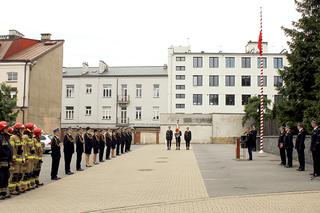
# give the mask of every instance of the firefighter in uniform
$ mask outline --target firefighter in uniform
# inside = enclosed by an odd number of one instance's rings
[[[110,137],[112,137],[108,129],[105,134],[105,138],[106,146],[107,147],[106,150],[106,160],[110,160],[111,159],[110,157],[112,142],[112,138]]]
[[[83,171],[83,169],[81,167],[81,163],[82,157],[84,150],[84,146],[83,131],[81,127],[78,130],[78,131],[75,138],[76,148],[77,157],[76,164],[76,170],[79,171]]]
[[[176,150],[180,150],[180,148],[181,138],[182,134],[179,128],[176,128],[175,134],[176,142]]]
[[[34,169],[35,153],[35,146],[33,138],[33,134],[34,124],[32,123],[26,123],[25,126],[25,130],[23,135],[22,138],[23,143],[25,144],[26,150],[25,157],[26,155],[26,160],[23,168],[25,173],[24,174],[23,183],[23,187],[25,187],[25,190],[35,189],[35,181],[32,177],[32,173]]]
[[[185,133],[184,132],[184,137],[186,144],[186,150],[189,150],[190,146],[190,142],[192,138],[192,134],[189,128],[190,127],[187,127]]]
[[[9,172],[10,167],[10,163],[12,160],[12,148],[10,144],[10,136],[8,133],[8,126],[7,122],[1,120],[0,125],[0,199],[2,200],[10,197],[10,193],[8,191],[8,183],[10,175],[10,170]]]
[[[34,168],[33,177],[35,181],[36,187],[42,186],[43,184],[44,183],[40,182],[39,177],[41,169],[42,163],[42,159],[43,153],[44,143],[41,142],[41,137],[42,129],[40,128],[34,128],[34,135],[35,153]]]
[[[58,172],[61,155],[61,151],[60,149],[61,145],[60,136],[60,132],[59,128],[57,128],[53,130],[54,136],[51,140],[51,151],[52,161],[51,176],[51,180],[58,180],[61,179],[57,176]]]
[[[21,123],[16,123],[13,127],[13,134],[10,138],[10,143],[12,147],[13,155],[11,165],[11,172],[9,182],[9,190],[10,194],[15,195],[17,195],[21,193],[19,192],[24,192],[21,188],[23,175],[22,171],[22,167],[25,161],[25,149],[24,145],[22,141],[22,133],[24,129],[24,125]]]

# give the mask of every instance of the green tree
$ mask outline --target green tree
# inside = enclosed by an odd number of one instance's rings
[[[298,1],[296,0],[297,10],[301,15],[301,17],[297,22],[293,22],[293,28],[291,29],[282,27],[285,33],[291,40],[287,42],[290,50],[286,56],[290,65],[279,71],[279,72],[283,79],[285,84],[279,88],[279,94],[283,96],[283,99],[275,107],[277,119],[282,123],[293,122],[291,123],[302,122],[302,121],[309,125],[311,118],[319,118],[320,112],[320,96],[319,92],[320,88],[320,4],[319,0],[306,0]]]
[[[255,126],[260,126],[260,97],[254,96],[249,99],[248,104],[245,105],[245,109],[244,110],[245,114],[242,120],[242,125],[243,125],[248,121],[252,120],[257,125]],[[270,106],[271,101],[265,97],[264,98],[264,104],[265,114],[264,112],[265,118],[267,118],[271,117],[271,111],[268,107],[269,104]]]
[[[0,83],[0,120],[3,120],[8,122],[12,125],[15,121],[18,114],[18,112],[15,112],[16,105],[17,101],[16,97],[13,98],[12,99],[10,95],[11,87],[3,82],[4,83]]]

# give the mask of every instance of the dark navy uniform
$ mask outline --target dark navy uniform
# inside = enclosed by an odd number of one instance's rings
[[[85,150],[85,154],[90,155],[92,153],[93,143],[92,135],[89,133],[85,133],[84,136]]]
[[[313,172],[314,176],[319,176],[320,174],[320,132],[319,127],[315,127],[317,128],[314,128],[313,133],[312,131],[311,142],[310,151],[312,152],[313,162],[313,166],[314,170]]]
[[[180,150],[180,148],[181,138],[182,134],[180,130],[179,130],[175,132],[176,146],[176,150]]]
[[[61,142],[59,138],[56,136],[54,136],[51,141],[51,150],[52,162],[51,175],[51,179],[57,179],[58,177],[57,178],[58,171],[61,155],[60,146]]]
[[[121,145],[121,154],[124,154],[124,150],[126,142],[126,133],[122,130],[120,134],[121,138],[121,143],[120,141]]]
[[[248,151],[249,157],[248,161],[249,160],[253,160],[252,152],[255,144],[254,138],[254,134],[253,131],[249,131],[247,134],[246,139],[246,143]]]
[[[116,155],[120,155],[120,151],[121,141],[121,132],[117,132],[116,135],[117,136],[116,139]]]
[[[99,161],[102,162],[104,161],[103,158],[105,146],[105,138],[103,134],[100,134],[99,139],[98,137],[99,141]]]
[[[77,159],[76,162],[76,168],[77,170],[81,170],[81,165],[82,155],[84,151],[84,142],[83,138],[81,134],[77,134],[75,138],[76,146]]]
[[[285,133],[280,133],[280,135],[278,139],[278,146],[280,153],[281,161],[281,165],[285,166],[286,164],[286,156],[284,143]]]
[[[186,149],[189,150],[190,144],[190,142],[192,138],[192,134],[190,130],[189,131],[185,131],[184,136],[184,137],[186,144]]]
[[[173,132],[170,128],[170,131],[169,128],[166,132],[167,147],[168,151],[169,150],[171,149],[171,145],[173,137]]]
[[[105,136],[105,140],[106,146],[107,147],[106,150],[106,160],[110,160],[110,156],[112,143],[112,139],[111,135],[107,132]]]
[[[284,145],[286,150],[287,160],[287,166],[285,166],[289,168],[292,167],[292,155],[294,146],[293,141],[293,137],[291,133],[292,132],[288,132],[285,134],[284,141]]]
[[[299,162],[300,165],[298,170],[303,171],[305,170],[305,155],[304,151],[305,147],[305,143],[306,131],[303,129],[301,129],[298,134],[296,139],[295,148],[297,151]]]
[[[72,156],[74,152],[74,141],[73,136],[67,133],[64,137],[63,143],[64,145],[64,150],[65,168],[65,173],[68,174],[72,173],[70,169],[71,159],[72,161]]]
[[[12,148],[10,142],[10,135],[9,135],[5,133],[0,133],[0,199],[4,199],[7,197],[9,197],[8,190],[8,183],[10,175],[10,162],[12,161],[13,153]]]

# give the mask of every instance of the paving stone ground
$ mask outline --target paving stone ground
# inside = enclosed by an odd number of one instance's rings
[[[212,194],[212,189],[224,191],[223,187],[212,188],[207,182],[209,178],[205,176],[203,170],[205,164],[208,170],[212,168],[206,164],[199,162],[205,160],[195,156],[204,156],[203,152],[208,151],[208,156],[213,155],[217,157],[223,153],[230,156],[230,150],[234,150],[232,146],[196,145],[190,151],[182,150],[178,151],[174,150],[168,151],[161,145],[146,145],[116,159],[64,178],[56,182],[53,182],[42,187],[11,199],[0,202],[0,212],[29,212],[56,212],[149,212],[226,212],[288,212],[292,213],[299,212],[320,212],[320,193],[317,189],[320,184],[320,180],[314,183],[314,190],[302,191],[303,187],[295,192],[257,194],[255,193],[244,195],[235,193],[236,196],[229,196],[228,193],[232,194],[231,186],[223,196]],[[232,165],[216,171],[216,176],[210,179],[232,179]],[[272,174],[273,161],[258,162],[256,163],[262,166],[266,164],[273,176],[278,174]],[[234,156],[227,158],[222,158],[228,165]],[[238,164],[239,167],[243,166],[244,173],[250,166]],[[228,182],[219,181],[216,185],[222,184],[226,187]],[[228,175],[221,175],[225,170],[230,170]],[[307,181],[302,178],[296,181]],[[279,177],[283,175],[279,169]],[[269,178],[266,172],[265,179]]]

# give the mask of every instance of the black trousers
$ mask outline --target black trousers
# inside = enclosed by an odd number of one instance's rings
[[[100,162],[103,161],[104,152],[105,146],[104,144],[100,144],[99,151],[99,160]]]
[[[112,146],[107,145],[106,152],[106,159],[110,159],[111,147]]]
[[[291,148],[287,149],[286,148],[287,160],[287,165],[291,167],[292,167],[292,159],[293,149]]]
[[[320,150],[318,149],[314,150],[316,151],[312,151],[313,162],[314,174],[320,175]]]
[[[181,140],[179,137],[177,140],[176,138],[176,148],[179,148],[180,150],[180,146]]]
[[[285,149],[283,148],[279,148],[280,152],[281,162],[283,165],[286,165],[286,156]]]
[[[253,160],[253,155],[252,157],[253,148],[255,148],[251,145],[248,145],[247,149],[248,147],[249,160]]]
[[[65,154],[64,152],[65,166],[65,173],[71,172],[70,171],[70,166],[72,158],[73,153],[70,153],[66,152]]]
[[[171,148],[171,146],[172,140],[167,140],[167,148]]]
[[[121,142],[121,153],[123,154],[124,153],[125,141],[123,139]]]
[[[9,177],[10,177],[9,167],[0,167],[0,192],[3,192],[7,190]]]
[[[51,178],[53,178],[57,177],[59,166],[60,160],[60,156],[52,156],[52,161],[51,174]]]
[[[189,148],[190,146],[190,140],[186,140],[186,147]]]
[[[132,142],[133,141],[129,140],[128,145],[128,151],[130,151],[131,150],[131,146]]]
[[[117,142],[116,147],[116,155],[119,155],[120,153],[120,144],[121,146],[120,142]]]
[[[83,152],[77,152],[76,168],[77,170],[81,169],[81,165],[82,157]]]
[[[299,149],[301,150],[297,150],[298,157],[299,163],[300,164],[299,168],[304,170],[305,168],[305,156],[304,149]]]

